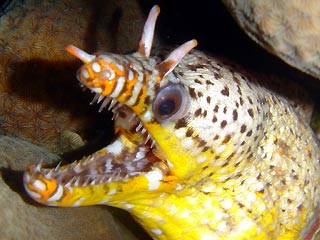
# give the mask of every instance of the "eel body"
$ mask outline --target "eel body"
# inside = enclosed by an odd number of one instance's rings
[[[116,138],[107,146],[95,153],[71,164],[50,169],[32,165],[24,174],[24,186],[29,195],[38,202],[47,205],[64,207],[103,204],[124,209],[131,213],[154,239],[310,239],[318,227],[319,193],[319,180],[320,176],[319,161],[320,154],[318,141],[311,129],[304,111],[295,106],[294,100],[288,98],[271,83],[248,73],[238,67],[219,60],[193,49],[198,43],[193,39],[171,51],[165,58],[162,53],[151,53],[153,35],[159,8],[155,5],[148,16],[137,52],[125,55],[106,53],[89,54],[71,45],[65,49],[85,63],[76,74],[81,84],[96,94],[94,100],[101,103],[101,109],[107,106],[114,113]]]

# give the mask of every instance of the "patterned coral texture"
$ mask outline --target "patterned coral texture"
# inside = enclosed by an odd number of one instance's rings
[[[100,46],[99,43],[107,43],[106,34],[101,31],[95,31],[96,46],[88,46],[86,39],[93,34],[88,30],[92,20],[91,16],[92,12],[84,1],[24,1],[20,3],[16,0],[0,19],[0,124],[2,134],[26,139],[36,144],[57,152],[57,142],[60,134],[64,131],[81,132],[89,122],[90,110],[87,103],[88,101],[75,80],[75,71],[80,64],[64,51],[64,47],[71,43],[83,48],[102,48],[106,50],[106,46]]]

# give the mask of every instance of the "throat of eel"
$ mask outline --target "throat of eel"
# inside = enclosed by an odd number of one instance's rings
[[[173,183],[175,178],[172,174],[161,149],[153,139],[148,130],[149,126],[159,125],[153,115],[151,103],[155,94],[155,89],[159,88],[167,82],[167,77],[174,69],[188,52],[197,45],[196,39],[189,41],[174,50],[164,61],[157,63],[153,58],[149,58],[150,54],[156,20],[159,13],[159,9],[156,5],[151,11],[145,24],[144,30],[138,47],[138,51],[130,55],[119,55],[108,53],[98,53],[94,55],[89,54],[72,45],[65,47],[67,51],[84,62],[77,75],[79,82],[96,94],[93,101],[102,102],[101,110],[110,103],[109,108],[114,112],[115,124],[115,130],[118,136],[112,143],[94,154],[71,164],[50,169],[41,168],[41,164],[30,167],[24,174],[24,185],[27,192],[33,199],[43,204],[59,206],[72,206],[102,204],[111,205],[129,210],[136,199],[144,199],[146,193],[151,194],[158,191],[169,191],[177,186]]]

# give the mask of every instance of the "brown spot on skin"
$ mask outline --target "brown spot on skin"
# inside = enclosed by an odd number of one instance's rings
[[[222,168],[228,166],[229,164],[228,160],[227,162],[226,162],[221,166]]]
[[[194,114],[195,117],[198,117],[201,113],[202,109],[200,108],[196,110]]]
[[[237,85],[237,90],[239,95],[242,96],[242,92],[240,87],[241,86]]]
[[[188,137],[192,136],[193,132],[193,130],[189,128],[186,132],[186,137]]]
[[[231,135],[228,134],[224,139],[222,142],[222,144],[225,144],[229,142],[231,138]]]
[[[197,96],[198,94],[198,97],[202,97],[203,95],[203,93],[202,92],[198,92]]]
[[[149,105],[150,103],[150,96],[147,96],[144,101],[145,106],[146,105]]]
[[[189,87],[188,90],[189,90],[189,94],[191,98],[196,99],[197,97],[196,93],[194,88]]]
[[[254,119],[254,114],[253,109],[248,109],[248,113],[252,119],[253,117]]]
[[[205,146],[202,150],[202,152],[205,152],[209,150],[210,148],[211,147]]]
[[[208,80],[206,80],[206,84],[209,85],[214,85],[214,83]]]
[[[217,122],[217,117],[215,116],[213,116],[212,120],[213,124],[215,122]]]
[[[202,147],[206,145],[207,142],[206,141],[202,139],[202,140],[199,141],[198,147]]]
[[[211,100],[210,96],[207,96],[206,99],[207,103],[210,104]]]
[[[235,122],[238,118],[238,115],[237,110],[233,110],[233,119]]]
[[[195,78],[194,82],[199,84],[203,84],[202,83],[200,80],[196,79]]]
[[[227,111],[227,107],[224,107],[223,112],[225,115]]]
[[[243,99],[242,98],[242,97],[239,98],[240,102],[241,107],[244,103]]]
[[[214,112],[218,112],[219,108],[219,106],[217,105],[215,105]]]
[[[253,104],[253,101],[251,97],[249,95],[248,97],[249,103],[252,104]]]
[[[217,79],[221,79],[222,77],[222,75],[218,72],[214,72],[214,77]]]
[[[186,119],[184,118],[180,119],[179,119],[175,125],[174,128],[177,129],[184,127],[188,126],[187,125]]]
[[[240,132],[243,133],[246,131],[247,127],[245,124],[243,124],[240,129]]]
[[[240,161],[235,164],[234,165],[235,169],[236,168],[240,165],[241,161]]]
[[[221,137],[217,134],[216,136],[215,134],[214,140],[220,139],[218,138]]]
[[[222,91],[221,89],[221,94],[225,96],[229,96],[229,89],[226,85],[225,87]]]
[[[207,111],[206,109],[203,113],[203,116],[206,117],[207,115]]]
[[[246,136],[250,137],[252,134],[252,130],[251,130],[247,132]]]
[[[223,120],[223,122],[222,120],[220,124],[221,128],[223,128],[227,125],[227,121],[225,120]]]

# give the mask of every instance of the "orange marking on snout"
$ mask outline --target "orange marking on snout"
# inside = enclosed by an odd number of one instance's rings
[[[42,197],[39,199],[35,199],[38,201],[44,203],[48,202],[48,200],[56,191],[58,187],[58,184],[56,180],[52,180],[45,178],[42,174],[38,173],[37,173],[34,180],[27,184],[28,189],[40,195]],[[41,183],[45,184],[46,188],[45,190],[41,190],[34,186],[34,182],[37,181],[37,180],[43,182]]]

